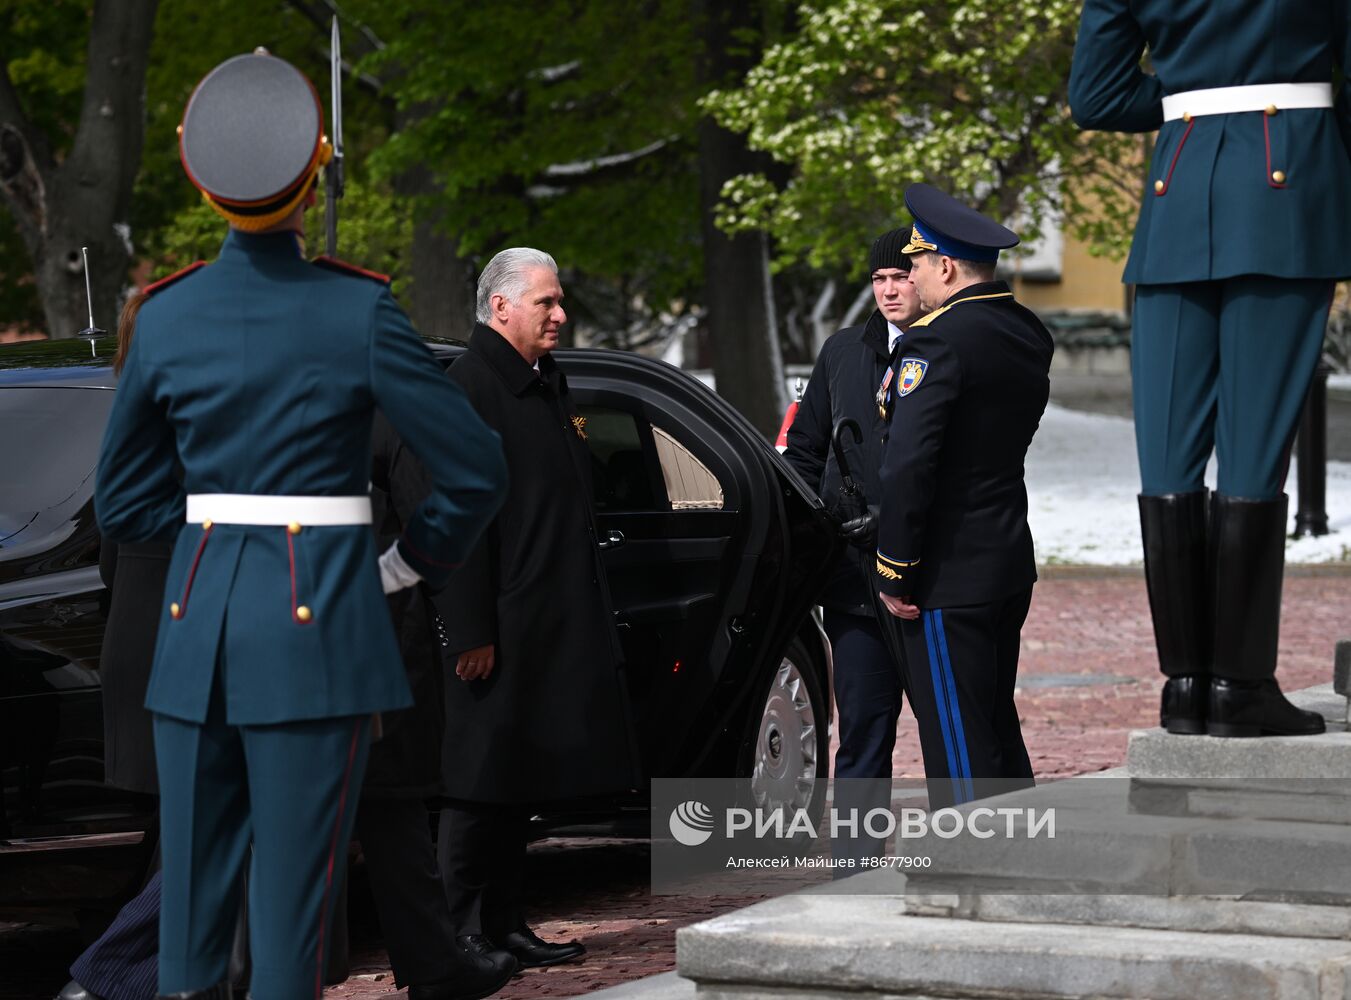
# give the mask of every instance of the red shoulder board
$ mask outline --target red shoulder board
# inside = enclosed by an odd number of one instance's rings
[[[369,270],[328,255],[321,255],[313,260],[312,263],[327,270],[367,279],[386,285],[391,283],[390,276]]]
[[[161,291],[185,277],[206,266],[208,262],[200,260],[188,266],[145,287],[143,293],[148,297]]]

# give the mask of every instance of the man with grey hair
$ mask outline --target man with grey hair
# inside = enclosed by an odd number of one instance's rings
[[[586,420],[572,404],[565,378],[551,356],[566,317],[556,263],[546,252],[515,247],[498,253],[483,270],[478,286],[475,329],[450,372],[484,421],[501,435],[510,483],[503,505],[471,554],[435,601],[445,623],[445,650],[453,660],[455,677],[447,677],[443,774],[451,805],[442,813],[437,851],[454,922],[462,943],[485,954],[506,949],[526,968],[556,964],[582,955],[583,945],[545,943],[526,926],[521,907],[528,816],[546,802],[612,796],[639,785],[621,662],[598,545],[592,501],[592,460],[586,438]]]

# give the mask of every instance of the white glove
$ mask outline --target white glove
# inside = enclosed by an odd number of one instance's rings
[[[415,585],[422,580],[421,576],[410,567],[400,554],[396,542],[378,559],[383,592],[387,595]]]

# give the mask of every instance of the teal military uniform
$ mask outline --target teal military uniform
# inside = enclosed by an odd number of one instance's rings
[[[1069,83],[1074,120],[1086,128],[1138,132],[1160,129],[1124,281],[1138,285],[1132,352],[1143,493],[1161,495],[1200,490],[1211,447],[1218,449],[1221,494],[1267,500],[1280,495],[1285,454],[1317,357],[1334,281],[1351,275],[1351,114],[1343,85],[1336,107],[1263,110],[1163,120],[1163,96],[1205,89],[1268,83],[1330,82],[1351,53],[1346,3],[1231,4],[1202,0],[1086,0]],[[1146,46],[1157,76],[1142,73],[1139,60]]]
[[[1273,685],[1286,504],[1282,491],[1294,429],[1319,353],[1335,280],[1351,275],[1351,109],[1343,76],[1351,51],[1347,3],[1226,3],[1213,0],[1086,0],[1068,90],[1074,118],[1084,128],[1137,132],[1159,131],[1124,280],[1137,286],[1133,318],[1132,371],[1146,561],[1161,664],[1171,679],[1219,677]],[[1205,732],[1205,685],[1185,681],[1165,692],[1163,723],[1178,732]],[[1218,458],[1218,487],[1208,515],[1203,474],[1212,449]],[[1243,579],[1245,594],[1209,590],[1205,579],[1217,573],[1221,582]],[[1141,71],[1141,55],[1147,48],[1155,76]],[[1208,548],[1217,552],[1215,570],[1205,567]]]
[[[397,542],[405,562],[433,586],[442,584],[495,510],[506,483],[499,443],[422,343],[383,282],[305,261],[291,232],[250,235],[232,229],[216,262],[181,278],[150,298],[142,308],[101,453],[96,499],[101,528],[119,542],[175,541],[147,705],[154,713],[163,802],[164,907],[161,925],[160,992],[202,989],[224,978],[240,869],[252,840],[255,1000],[315,994],[325,925],[355,811],[371,714],[412,704],[381,584],[370,525],[184,524],[186,494],[359,497],[368,491],[372,418],[378,406],[424,464],[435,487]]]

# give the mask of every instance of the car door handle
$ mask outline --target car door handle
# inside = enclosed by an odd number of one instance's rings
[[[606,533],[606,537],[598,543],[598,548],[602,550],[612,549],[621,546],[625,543],[625,536],[620,530],[611,530]]]

